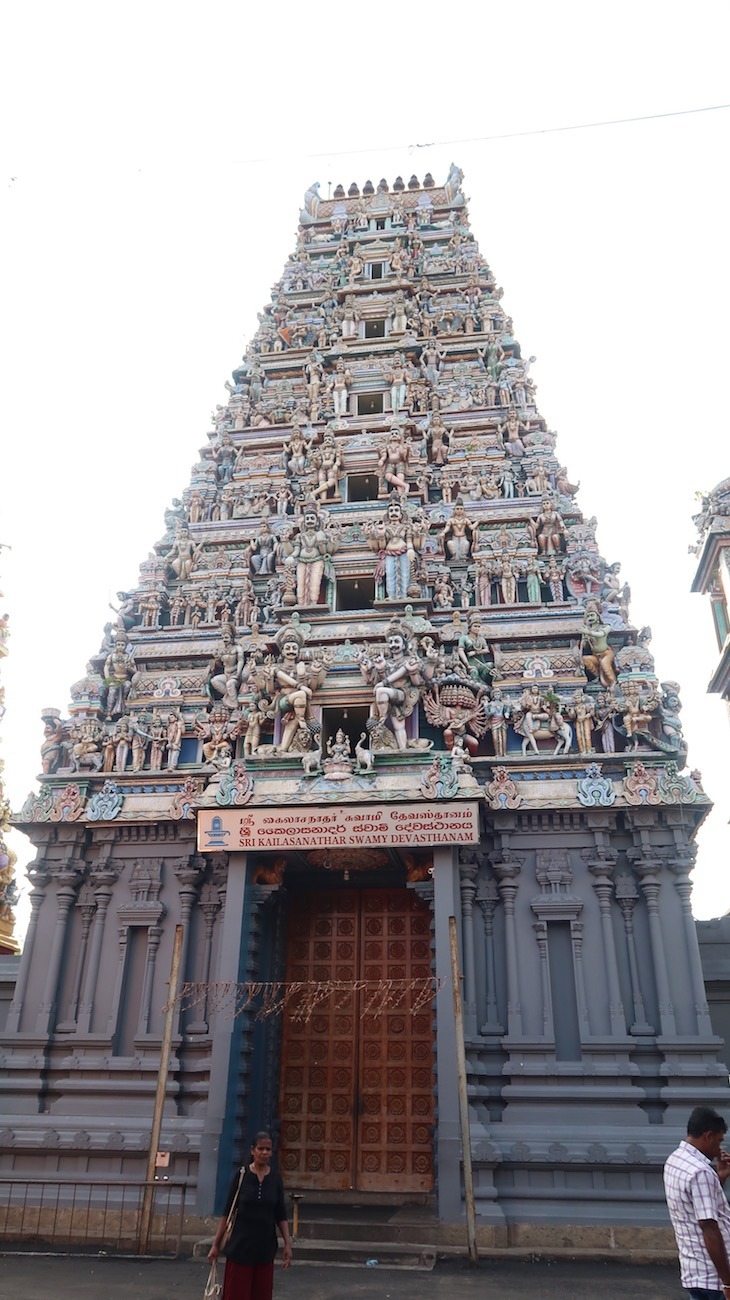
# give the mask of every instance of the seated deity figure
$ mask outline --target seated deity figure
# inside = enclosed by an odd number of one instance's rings
[[[285,470],[290,477],[295,478],[302,476],[307,470],[307,461],[308,445],[300,427],[295,424],[289,441],[284,443],[283,457]]]
[[[608,688],[614,686],[617,680],[614,664],[614,653],[608,641],[609,628],[601,623],[600,615],[596,603],[589,600],[586,604],[586,609],[582,631],[581,649],[583,664],[590,675],[599,679],[602,686]]]
[[[372,657],[362,652],[360,656],[360,670],[366,681],[373,686],[374,700],[372,715],[382,725],[388,724],[394,736],[396,747],[403,752],[408,746],[406,721],[416,707],[422,691],[433,671],[433,665],[421,659],[417,653],[409,648],[404,630],[399,624],[393,624],[387,631],[387,651]]]
[[[415,558],[412,524],[398,499],[393,498],[385,515],[376,525],[370,524],[364,527],[372,550],[379,552],[379,560],[376,572],[376,579],[384,575],[387,599],[402,600],[407,597],[411,581],[411,573]]]
[[[529,527],[532,534],[537,543],[540,554],[552,555],[564,550],[566,542],[565,524],[550,498],[546,497],[542,503],[542,509],[536,520],[530,521]]]
[[[471,522],[467,517],[462,497],[458,497],[454,505],[453,515],[444,528],[441,535],[442,544],[448,560],[458,562],[468,562],[478,534],[477,525]]]
[[[243,665],[243,647],[236,644],[233,626],[225,622],[221,628],[222,640],[209,664],[208,673],[208,693],[211,699],[219,700],[229,709],[236,709],[238,700],[238,688],[240,684]]]
[[[392,426],[385,445],[381,446],[378,458],[378,473],[381,480],[386,486],[397,490],[399,494],[407,495],[409,490],[407,478],[408,466],[410,455],[410,443],[404,432],[396,426]]]
[[[328,664],[324,661],[307,657],[304,647],[304,633],[290,624],[281,628],[276,638],[280,653],[279,663],[264,666],[261,671],[268,694],[275,697],[275,709],[282,716],[283,727],[280,741],[276,749],[280,753],[287,753],[292,747],[301,752],[312,748],[312,739],[316,730],[310,707],[313,694],[324,682]]]
[[[520,433],[527,433],[526,427],[520,419],[515,408],[510,408],[503,425],[499,426],[499,433],[504,439],[507,452],[513,456],[523,456],[526,452],[526,448]]]
[[[268,523],[264,519],[257,534],[251,541],[250,570],[257,575],[270,574],[275,571],[276,538]]]

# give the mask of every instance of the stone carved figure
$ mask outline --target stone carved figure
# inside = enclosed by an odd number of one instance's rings
[[[281,655],[278,663],[262,665],[261,671],[265,692],[274,698],[275,711],[282,717],[282,735],[276,750],[281,755],[294,748],[297,752],[312,749],[314,733],[319,730],[311,715],[311,697],[325,680],[328,664],[324,657],[311,658],[304,649],[305,637],[301,630],[290,623],[280,629],[275,639]]]
[[[197,558],[200,553],[200,548],[193,542],[188,529],[185,525],[181,525],[170,550],[164,557],[165,562],[175,578],[185,580],[189,578]]]
[[[132,681],[135,671],[135,663],[133,655],[128,647],[126,632],[119,628],[114,638],[114,647],[105,660],[104,671],[106,690],[106,715],[110,718],[121,716],[124,712],[127,698],[131,689]]]
[[[324,434],[321,448],[316,449],[312,455],[312,461],[317,472],[318,486],[312,490],[312,497],[323,499],[332,493],[337,492],[342,471],[341,457],[334,434],[331,430],[326,430]]]
[[[408,747],[407,723],[433,670],[409,645],[405,629],[398,624],[392,624],[388,630],[387,651],[371,656],[363,651],[359,656],[359,666],[364,679],[373,686],[374,702],[371,714],[375,724],[370,731],[372,744],[376,750],[394,747],[404,752]],[[390,741],[385,733],[390,733]]]
[[[234,629],[227,623],[221,626],[222,641],[217,648],[208,668],[208,693],[212,700],[219,699],[227,710],[235,710],[238,703],[238,690],[240,685],[243,666],[243,647],[236,644]]]
[[[42,715],[42,719],[44,726],[44,738],[41,745],[41,769],[43,773],[49,774],[55,772],[62,765],[65,749],[65,731],[59,710],[51,709],[45,709]]]
[[[543,498],[541,511],[536,520],[530,521],[528,526],[531,533],[536,542],[541,555],[554,555],[564,550],[566,545],[565,524],[550,498]]]
[[[407,495],[409,488],[407,478],[408,467],[410,455],[410,441],[402,430],[393,425],[386,441],[380,448],[378,458],[378,474],[384,489],[394,489],[401,495]]]
[[[393,413],[397,415],[406,404],[407,378],[407,373],[405,357],[399,353],[394,356],[393,364],[386,371],[386,378],[390,386],[391,406]]]
[[[299,530],[292,539],[291,552],[284,563],[296,572],[296,603],[302,606],[316,605],[319,601],[322,581],[324,576],[327,557],[336,545],[336,538],[325,529],[315,503],[311,502],[305,506]]]
[[[581,651],[584,666],[590,675],[600,680],[601,685],[607,688],[614,686],[617,680],[614,665],[615,655],[608,641],[609,628],[601,623],[599,612],[595,602],[589,600],[586,604],[581,643]]]
[[[387,599],[402,600],[408,596],[411,583],[412,566],[415,560],[412,523],[398,500],[392,499],[386,514],[378,523],[366,525],[364,530],[371,548],[380,554],[375,576],[377,581],[384,576]]]
[[[350,372],[346,369],[344,361],[340,358],[337,362],[335,370],[329,384],[334,404],[334,414],[336,419],[340,419],[348,414],[348,407],[349,391],[352,380]]]

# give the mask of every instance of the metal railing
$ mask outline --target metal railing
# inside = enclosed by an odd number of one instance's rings
[[[142,1207],[147,1183],[143,1180],[106,1182],[51,1177],[22,1179],[0,1176],[0,1238],[3,1250],[50,1252],[102,1251],[109,1254],[136,1255],[141,1253],[174,1256],[180,1254],[187,1204],[193,1190],[185,1180],[155,1180],[152,1184],[152,1211],[145,1243],[140,1241],[143,1225]]]

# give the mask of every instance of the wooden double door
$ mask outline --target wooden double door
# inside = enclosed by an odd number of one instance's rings
[[[430,999],[418,1008],[417,994],[403,989],[403,982],[428,980],[431,975],[430,910],[413,892],[405,889],[348,889],[293,895],[289,901],[286,980],[307,985],[288,1002],[283,1018],[280,1102],[282,1175],[290,1189],[426,1192],[433,1187],[434,1058],[433,1011]],[[341,987],[317,999],[317,985],[334,980]],[[393,980],[392,991],[382,982]]]

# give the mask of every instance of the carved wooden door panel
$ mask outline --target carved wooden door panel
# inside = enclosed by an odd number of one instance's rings
[[[432,1128],[434,1117],[433,1035],[431,1003],[411,1014],[411,994],[395,991],[386,997],[386,1008],[378,1015],[363,1014],[360,1024],[357,1148],[357,1187],[363,1191],[429,1192],[433,1185]],[[411,890],[366,890],[361,894],[360,967],[362,979],[406,981],[431,977],[430,910]]]
[[[289,1189],[349,1190],[353,1185],[354,1173],[358,1008],[353,990],[330,995],[308,1013],[304,994],[288,1003],[283,1019],[280,1106],[281,1128],[280,1166]],[[292,897],[289,905],[286,981],[353,981],[358,975],[359,898],[356,890],[318,892]]]
[[[386,997],[381,1014],[367,1013],[368,990],[344,989],[307,1009],[305,993],[288,1003],[283,1019],[280,1103],[282,1172],[289,1188],[376,1191],[428,1191],[432,1188],[433,1060],[432,1010],[430,1003],[412,1016],[409,997],[395,991]],[[288,927],[286,981],[371,981],[426,979],[431,975],[430,911],[410,890],[327,891],[291,897]]]

